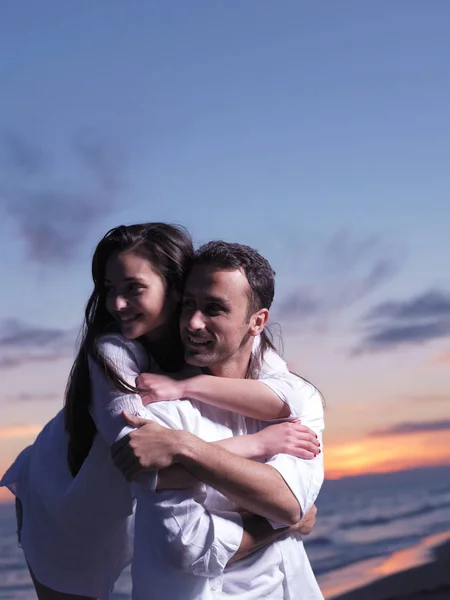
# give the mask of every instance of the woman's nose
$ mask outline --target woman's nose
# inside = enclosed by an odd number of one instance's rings
[[[117,295],[115,299],[115,305],[114,307],[116,311],[120,311],[125,309],[127,306],[127,302],[125,298],[121,295]]]

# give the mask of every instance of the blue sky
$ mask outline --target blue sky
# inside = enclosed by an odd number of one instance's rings
[[[332,444],[357,439],[373,430],[413,420],[441,422],[448,413],[450,306],[448,275],[450,208],[449,192],[450,126],[450,6],[446,1],[314,2],[252,0],[183,2],[98,0],[78,2],[5,0],[0,5],[0,237],[2,293],[0,327],[0,356],[2,384],[0,441],[12,455],[33,433],[10,435],[8,427],[27,425],[34,433],[59,407],[73,349],[73,340],[90,287],[90,256],[100,236],[115,224],[164,219],[186,225],[197,243],[218,237],[252,244],[270,259],[277,271],[278,291],[274,314],[283,326],[287,359],[293,366],[323,388],[329,402],[328,434]]]

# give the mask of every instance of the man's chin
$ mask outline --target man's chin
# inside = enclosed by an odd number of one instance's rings
[[[185,362],[190,365],[200,367],[206,367],[210,365],[212,360],[210,355],[204,354],[198,352],[194,352],[189,350],[185,350]]]

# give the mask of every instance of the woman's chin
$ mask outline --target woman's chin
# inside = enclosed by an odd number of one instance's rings
[[[143,332],[140,332],[138,328],[121,327],[121,331],[122,335],[127,339],[131,339],[129,340],[135,339],[141,336]]]

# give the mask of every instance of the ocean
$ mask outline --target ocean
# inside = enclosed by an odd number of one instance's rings
[[[394,562],[391,557],[411,555],[405,549],[422,547],[424,538],[440,539],[439,533],[450,531],[450,467],[436,467],[388,474],[364,476],[325,482],[317,503],[318,512],[315,530],[306,540],[307,551],[319,582],[330,598],[333,590],[348,590],[348,579],[367,571],[377,565],[379,574],[388,574],[379,566]],[[17,546],[14,506],[8,504],[0,505],[0,600],[30,600],[35,597],[21,549]],[[131,588],[129,569],[122,574],[112,598],[116,600],[129,600]],[[404,560],[397,563],[403,567],[413,565]]]

